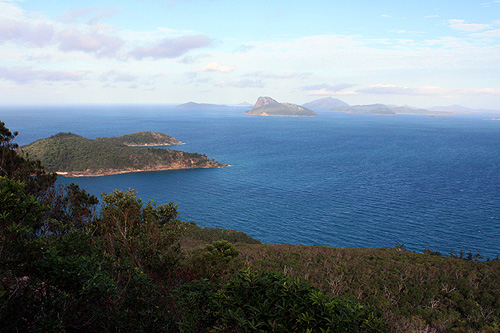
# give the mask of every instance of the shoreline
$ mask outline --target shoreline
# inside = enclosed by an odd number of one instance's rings
[[[114,175],[130,173],[147,172],[163,171],[174,170],[201,169],[215,169],[232,166],[229,164],[220,164],[220,166],[191,167],[163,167],[143,169],[126,169],[118,170],[114,169],[102,170],[97,172],[77,171],[73,171],[69,172],[65,171],[57,171],[55,172],[58,176],[69,177],[98,177]]]
[[[159,147],[172,146],[183,145],[186,143],[180,142],[178,143],[170,144],[164,143],[166,144],[143,144],[139,145],[129,144],[125,144],[126,146],[131,147]]]

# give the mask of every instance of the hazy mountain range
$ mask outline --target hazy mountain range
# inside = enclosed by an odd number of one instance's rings
[[[429,107],[425,109],[412,107],[407,105],[403,106],[391,105],[379,103],[366,105],[351,105],[339,99],[331,97],[324,97],[326,98],[317,99],[302,105],[305,109],[317,111],[332,111],[361,114],[377,114],[384,115],[407,114],[440,115],[462,114],[473,113],[500,113],[500,110],[476,109],[465,107],[460,105],[440,106]],[[234,105],[225,105],[202,103],[189,102],[176,106],[186,108],[239,108],[252,107],[252,105],[246,102]],[[282,105],[295,106],[299,106],[294,104],[286,103],[281,104],[273,100],[275,102]],[[248,110],[248,115],[252,112]],[[265,97],[271,99],[270,97]]]

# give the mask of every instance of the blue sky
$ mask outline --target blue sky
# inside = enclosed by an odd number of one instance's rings
[[[2,104],[149,103],[181,103],[189,101],[227,104],[252,103],[260,96],[270,96],[280,101],[300,104],[331,95],[352,104],[383,103],[423,107],[458,104],[474,108],[500,109],[500,0],[434,1],[345,1],[323,0],[297,1],[172,0],[114,1],[0,0],[0,100]]]

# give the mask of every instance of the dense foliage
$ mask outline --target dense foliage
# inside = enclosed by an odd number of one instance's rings
[[[343,249],[319,246],[269,245],[240,245],[240,258],[257,269],[284,272],[292,276],[303,279],[331,295],[339,295],[356,300],[362,304],[372,306],[382,311],[387,321],[396,330],[404,332],[429,330],[442,331],[454,330],[463,331],[498,331],[500,327],[500,260],[479,261],[477,254],[467,253],[457,257],[445,257],[427,248],[423,253],[416,253],[405,250],[401,245],[391,249]]]
[[[171,136],[163,133],[157,132],[153,132],[145,131],[125,135],[121,136],[109,137],[100,137],[96,139],[104,141],[124,144],[128,146],[151,146],[174,145],[183,144]]]
[[[121,170],[149,170],[175,168],[186,168],[219,167],[223,165],[210,160],[207,156],[196,153],[188,153],[180,151],[158,148],[148,148],[138,149],[130,147],[122,143],[123,139],[111,140],[98,139],[92,140],[70,133],[60,133],[48,138],[39,140],[23,147],[23,151],[30,157],[40,160],[47,170],[54,172],[86,172],[90,174]]]
[[[133,190],[104,193],[101,202],[75,185],[55,186],[53,175],[45,173],[41,165],[13,153],[19,148],[11,142],[15,137],[0,121],[3,173],[0,177],[0,319],[3,331],[84,331],[253,332],[257,331],[292,332],[469,331],[497,332],[500,328],[500,260],[479,261],[479,254],[461,252],[447,258],[427,248],[422,254],[406,251],[401,244],[392,249],[343,249],[315,246],[266,245],[233,230],[203,228],[179,220],[177,206],[172,203],[157,206],[154,202],[143,203]],[[33,186],[43,179],[45,186]]]

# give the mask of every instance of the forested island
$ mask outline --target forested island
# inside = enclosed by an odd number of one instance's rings
[[[137,149],[132,147],[146,147],[176,145],[183,143],[163,133],[139,132],[117,137],[105,137],[94,139],[88,139],[72,133],[60,133],[45,139],[38,140],[28,145],[21,147],[21,151],[31,158],[40,160],[47,170],[66,176],[99,176],[132,172],[169,170],[175,169],[210,168],[220,168],[228,165],[210,160],[206,155],[159,148],[145,148]]]
[[[4,332],[98,331],[147,332],[485,332],[497,332],[500,326],[500,260],[481,257],[479,253],[461,251],[447,256],[428,248],[421,253],[409,252],[402,243],[390,248],[364,249],[317,246],[266,244],[235,230],[205,228],[180,220],[177,206],[173,202],[158,205],[153,202],[143,203],[134,190],[103,193],[101,201],[74,184],[56,185],[57,176],[47,172],[42,164],[21,154],[13,140],[18,133],[12,133],[0,121],[0,321]]]
[[[248,111],[244,112],[244,114],[252,115],[265,116],[278,116],[301,117],[305,117],[318,116],[318,114],[304,107],[293,104],[287,103],[280,103],[273,99],[269,97],[259,97],[252,109]]]

